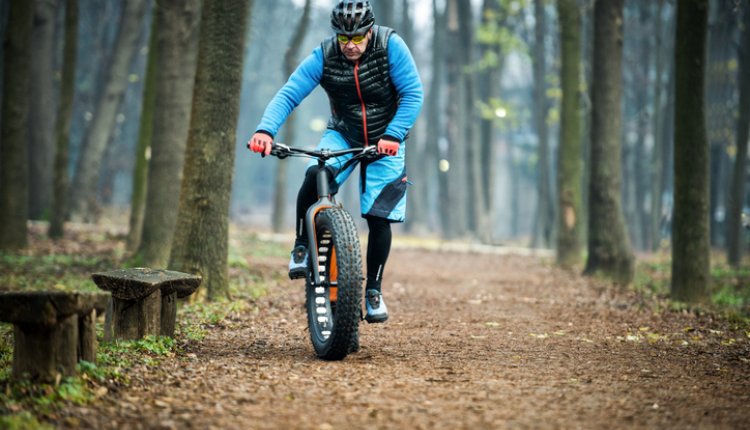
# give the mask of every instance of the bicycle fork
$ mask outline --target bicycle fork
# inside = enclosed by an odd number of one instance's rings
[[[318,242],[315,223],[315,219],[320,211],[337,205],[330,195],[330,188],[329,183],[330,179],[330,175],[323,162],[318,162],[317,187],[318,201],[308,208],[305,219],[307,231],[309,247],[308,253],[311,260],[312,274],[312,279],[313,283],[316,287],[321,285],[322,283],[330,280],[325,272],[325,262],[320,259],[319,247],[328,248],[323,245],[333,246],[330,238],[321,240],[328,240],[328,244],[322,244]]]

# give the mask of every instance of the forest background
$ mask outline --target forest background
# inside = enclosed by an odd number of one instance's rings
[[[378,24],[394,27],[410,46],[425,85],[427,103],[408,141],[410,182],[409,219],[400,229],[417,236],[556,249],[558,264],[605,275],[622,284],[632,281],[634,253],[691,249],[692,255],[675,256],[673,264],[687,281],[682,298],[705,295],[710,249],[727,251],[729,264],[739,268],[748,237],[741,225],[746,203],[748,103],[748,1],[732,0],[702,2],[642,1],[593,2],[589,1],[378,1],[373,1]],[[81,0],[76,2],[38,1],[33,9],[25,53],[13,51],[14,25],[26,21],[5,1],[0,10],[4,35],[4,130],[26,129],[20,151],[4,133],[2,179],[4,208],[24,206],[25,215],[5,209],[5,246],[13,248],[21,220],[51,220],[53,237],[60,219],[87,222],[123,222],[123,214],[130,213],[129,247],[138,262],[166,266],[175,228],[180,187],[184,190],[190,156],[189,138],[217,152],[234,151],[218,165],[203,164],[203,171],[232,170],[210,194],[230,196],[228,211],[232,223],[290,233],[294,201],[304,162],[270,160],[252,156],[244,147],[269,100],[299,61],[329,34],[327,1],[239,2],[243,13],[222,24],[240,29],[241,52],[238,80],[214,89],[212,115],[224,123],[233,141],[221,146],[198,138],[196,111],[201,67],[193,76],[201,31],[199,2],[172,2],[161,22],[152,1],[104,2]],[[328,107],[323,90],[315,90],[276,138],[296,146],[313,146],[326,126]],[[14,122],[12,89],[21,88],[14,79],[25,63],[13,63],[17,53],[28,62],[28,118],[21,127]],[[75,35],[73,82],[66,101],[64,81],[65,49]],[[60,110],[70,108],[69,132],[60,151]],[[351,211],[357,213],[355,180],[340,193]],[[75,34],[66,30],[66,5],[76,5]],[[21,188],[16,166],[23,166],[29,181]],[[688,246],[671,246],[672,238],[683,239]],[[678,11],[686,13],[681,29]]]

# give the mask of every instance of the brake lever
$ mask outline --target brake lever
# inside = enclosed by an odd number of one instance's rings
[[[271,155],[275,156],[280,159],[283,159],[288,157],[290,153],[290,149],[287,145],[280,143],[274,143],[272,144]]]
[[[379,155],[377,152],[377,147],[375,146],[369,146],[365,148],[364,148],[362,152],[363,156],[366,158],[370,159],[374,159],[378,157]]]

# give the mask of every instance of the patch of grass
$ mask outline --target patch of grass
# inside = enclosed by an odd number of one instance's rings
[[[710,300],[705,305],[722,314],[732,321],[745,322],[750,318],[750,268],[735,269],[725,264],[713,264],[710,272],[711,280]],[[671,277],[671,261],[667,260],[658,262],[649,262],[641,261],[637,263],[633,287],[643,300],[652,303],[669,298]],[[695,307],[688,304],[670,301],[666,306],[672,311],[682,311]]]
[[[241,235],[235,234],[235,240],[231,241],[239,255],[243,255],[245,258],[250,257],[256,258],[265,257],[281,257],[288,258],[293,237],[290,235],[290,242],[286,244],[267,240],[261,240],[257,234],[249,233],[251,234]]]
[[[266,293],[283,271],[270,273],[267,267],[255,267],[247,257],[260,259],[288,255],[287,247],[277,243],[261,240],[255,235],[236,230],[230,249],[229,264],[230,300],[201,303],[183,303],[179,306],[175,339],[164,337],[149,337],[136,341],[100,342],[97,352],[97,363],[79,362],[77,376],[63,379],[51,385],[12,380],[13,325],[0,323],[0,429],[42,429],[51,428],[46,422],[57,422],[58,411],[67,405],[89,403],[106,394],[111,387],[130,384],[131,369],[143,365],[153,366],[180,353],[183,344],[204,339],[209,328],[233,320],[239,313],[247,312],[255,301]],[[125,237],[115,237],[106,234],[74,233],[75,240],[67,239],[59,243],[47,241],[40,233],[32,232],[32,247],[13,253],[0,251],[0,290],[39,290],[98,291],[90,276],[94,272],[126,267],[123,244]],[[97,334],[101,341],[103,329],[97,322]]]
[[[51,425],[40,422],[32,414],[27,411],[23,411],[19,413],[6,415],[4,416],[0,415],[0,428],[10,430],[42,430],[55,429]]]
[[[95,291],[99,291],[90,277],[91,273],[101,270],[109,270],[118,264],[110,258],[63,254],[29,255],[2,253],[0,257],[0,284],[5,288],[30,291],[35,290]]]

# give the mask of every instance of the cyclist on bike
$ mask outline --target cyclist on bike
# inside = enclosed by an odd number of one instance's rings
[[[340,0],[333,9],[330,18],[334,35],[324,40],[297,68],[267,106],[255,133],[248,143],[250,149],[264,156],[270,154],[273,138],[290,113],[318,85],[322,86],[329,98],[332,113],[327,128],[317,148],[335,150],[376,145],[381,158],[360,165],[360,198],[361,214],[367,221],[369,231],[366,264],[367,273],[366,292],[366,320],[371,323],[387,321],[388,314],[381,290],[382,278],[392,241],[391,222],[404,222],[406,202],[405,140],[419,113],[423,100],[423,89],[414,61],[406,44],[391,28],[375,25],[372,8],[368,0]],[[304,221],[306,211],[316,200],[316,165],[310,164],[298,194],[296,209],[296,238],[289,265],[289,278],[304,278],[307,270],[308,239]],[[333,178],[331,188],[333,193],[349,177],[353,167],[342,172],[337,169],[347,159],[343,157],[327,162]]]

